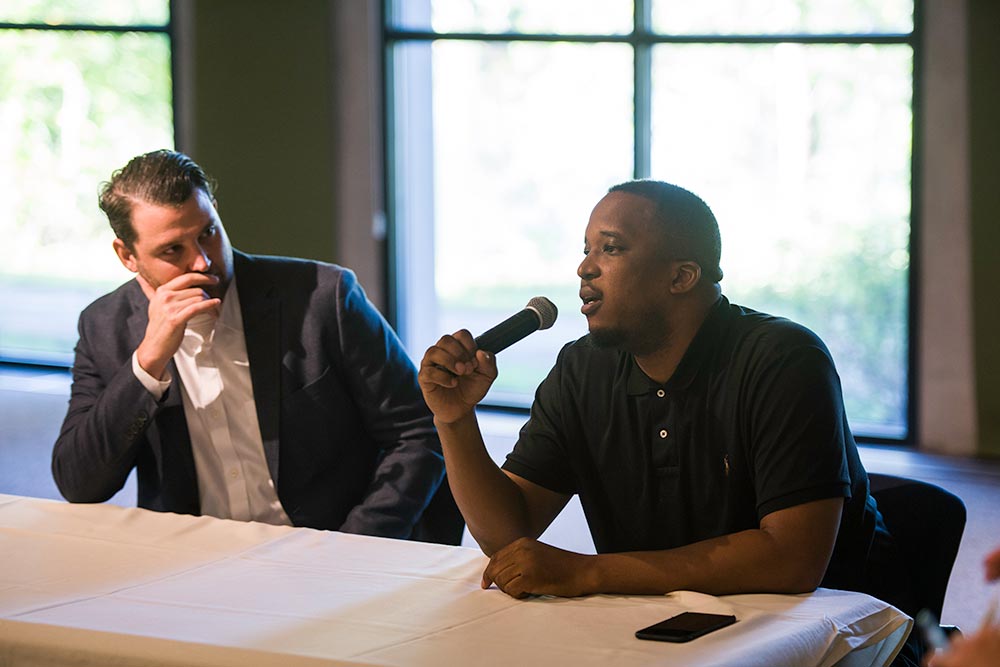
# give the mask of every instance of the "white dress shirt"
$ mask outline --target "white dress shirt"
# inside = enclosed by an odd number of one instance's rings
[[[285,525],[292,525],[281,505],[265,459],[253,393],[239,300],[234,279],[229,285],[219,312],[199,315],[188,322],[180,348],[173,357],[181,380],[183,405],[193,451],[200,496],[201,514],[222,518]],[[169,375],[162,381],[155,379],[141,368],[134,353],[132,363],[135,376],[158,400],[173,381]]]

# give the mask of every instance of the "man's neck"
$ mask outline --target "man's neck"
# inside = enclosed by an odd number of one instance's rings
[[[670,328],[670,333],[663,345],[647,353],[635,354],[634,357],[641,370],[653,381],[664,385],[673,375],[715,303],[721,291],[716,284],[714,290],[708,290],[680,306]]]

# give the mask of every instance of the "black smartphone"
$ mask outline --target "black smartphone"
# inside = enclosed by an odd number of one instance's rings
[[[677,615],[637,631],[634,635],[640,639],[674,642],[686,642],[736,622],[736,617],[732,615],[727,615],[693,612],[684,612]]]

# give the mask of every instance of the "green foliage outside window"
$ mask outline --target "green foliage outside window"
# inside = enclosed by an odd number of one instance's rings
[[[0,245],[0,357],[63,363],[69,361],[76,338],[75,321],[81,309],[93,299],[131,276],[118,263],[111,247],[112,234],[96,203],[99,184],[133,155],[153,149],[174,146],[169,36],[164,32],[124,32],[4,28],[0,30],[0,233],[5,242]],[[6,2],[0,13],[0,20],[61,24],[101,20],[103,26],[126,20],[165,24],[166,1],[138,3]]]

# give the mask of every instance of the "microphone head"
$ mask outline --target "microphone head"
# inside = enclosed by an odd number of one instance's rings
[[[538,316],[540,323],[539,329],[546,329],[551,327],[557,319],[558,311],[554,303],[544,296],[536,296],[528,301],[526,308],[534,311]]]

